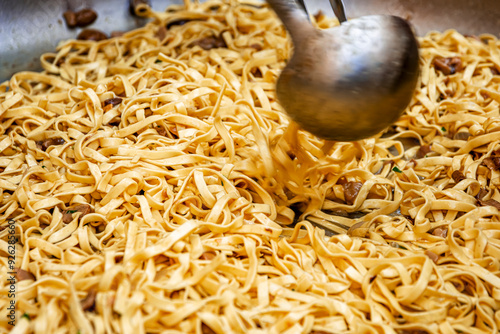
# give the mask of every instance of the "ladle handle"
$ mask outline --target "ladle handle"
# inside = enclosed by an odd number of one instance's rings
[[[290,34],[295,45],[306,39],[310,35],[310,31],[315,29],[310,23],[307,15],[305,12],[295,0],[267,0],[268,3],[278,16],[283,23]]]
[[[346,22],[347,20],[344,7],[342,0],[330,0],[330,3],[333,10],[336,16],[340,23]]]

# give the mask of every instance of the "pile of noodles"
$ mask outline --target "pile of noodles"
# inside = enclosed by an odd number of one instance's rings
[[[291,52],[291,44],[282,25],[266,5],[212,0],[204,3],[175,6],[162,13],[148,12],[153,23],[118,37],[97,42],[72,40],[61,44],[56,53],[42,56],[43,73],[19,72],[0,86],[0,288],[0,332],[8,332],[8,221],[14,220],[19,239],[16,257],[16,333],[498,333],[500,322],[500,42],[493,36],[465,37],[453,30],[420,38],[421,78],[410,106],[400,120],[382,135],[354,143],[326,143],[296,128],[281,110],[274,91],[275,81]],[[318,14],[312,20],[322,29],[334,25],[335,21]]]

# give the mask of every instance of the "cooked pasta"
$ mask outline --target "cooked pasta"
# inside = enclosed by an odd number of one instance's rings
[[[13,222],[20,241],[16,244],[17,306],[16,327],[9,325],[7,315],[8,298],[0,298],[0,332],[19,333],[498,333],[500,322],[500,64],[500,43],[495,36],[466,37],[453,30],[420,38],[421,77],[411,105],[395,125],[380,135],[358,142],[325,142],[297,128],[287,117],[276,100],[274,84],[293,48],[281,23],[265,4],[210,0],[201,4],[188,2],[158,13],[142,7],[141,13],[153,19],[147,26],[101,42],[69,40],[41,58],[43,73],[19,72],[0,86],[0,247],[2,296],[8,295],[8,225]],[[319,13],[311,19],[320,28],[332,27],[337,22]]]

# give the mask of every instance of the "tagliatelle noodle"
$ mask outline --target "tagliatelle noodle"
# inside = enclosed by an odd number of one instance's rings
[[[293,50],[285,30],[271,10],[261,3],[211,0],[201,4],[187,2],[160,13],[145,8],[140,12],[154,19],[150,24],[116,38],[97,42],[72,40],[62,43],[55,52],[42,56],[43,73],[19,72],[0,86],[0,235],[1,283],[3,297],[8,294],[8,220],[14,220],[19,239],[15,266],[32,274],[35,279],[20,280],[16,285],[17,317],[14,333],[497,333],[500,327],[500,200],[500,173],[494,159],[500,155],[500,43],[495,36],[466,37],[452,30],[420,37],[421,77],[411,104],[397,123],[384,133],[356,143],[325,143],[291,124],[275,97],[274,83]],[[0,298],[1,332],[11,331],[7,316],[8,298]],[[311,19],[320,29],[334,26],[337,22],[320,14]],[[438,65],[457,57],[449,74]],[[78,205],[92,210],[79,212]]]

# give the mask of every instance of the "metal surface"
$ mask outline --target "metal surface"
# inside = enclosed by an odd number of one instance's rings
[[[354,141],[369,137],[380,132],[397,120],[411,100],[419,74],[419,59],[417,42],[409,25],[399,17],[383,15],[364,16],[343,22],[340,26],[325,30],[316,29],[309,22],[306,15],[294,0],[268,0],[268,2],[283,22],[290,34],[294,45],[293,55],[281,73],[276,86],[278,99],[290,117],[296,121],[302,128],[321,138],[337,141]]]
[[[345,11],[344,5],[342,1],[343,0],[331,0],[329,1],[335,15],[340,23],[347,21],[347,17]]]
[[[11,74],[21,70],[39,70],[39,57],[42,53],[52,51],[60,40],[76,37],[79,30],[68,30],[61,15],[68,9],[76,10],[86,7],[94,8],[99,14],[97,21],[89,27],[100,29],[108,33],[114,30],[128,30],[143,24],[143,20],[134,19],[129,13],[128,0],[0,0],[0,82],[9,78]],[[390,14],[409,19],[416,29],[418,35],[422,35],[431,30],[443,31],[452,27],[465,34],[473,34],[490,33],[500,36],[500,0],[350,0],[344,4],[349,18],[373,14]],[[328,0],[305,0],[310,13],[315,13],[320,9],[328,15],[334,15]],[[151,0],[153,9],[162,10],[170,3],[181,3],[181,0]]]
[[[109,34],[113,31],[127,31],[144,25],[147,20],[130,15],[129,0],[0,0],[0,82],[9,78],[13,73],[24,70],[41,70],[39,58],[42,53],[54,51],[59,41],[75,38],[83,28],[72,29],[68,28],[63,18],[63,13],[68,10],[76,11],[85,8],[93,8],[98,14],[98,18],[89,28],[99,29]],[[151,0],[150,2],[154,10],[163,10],[170,4],[180,4],[183,0]]]

